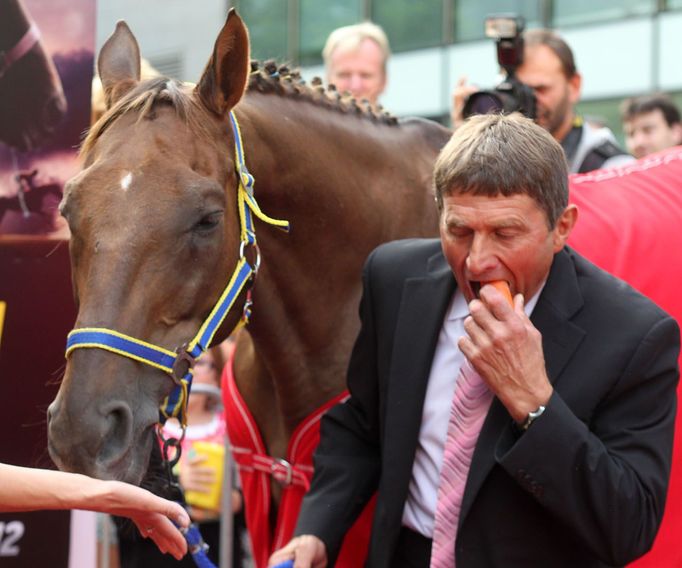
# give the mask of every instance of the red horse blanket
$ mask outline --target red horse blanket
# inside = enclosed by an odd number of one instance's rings
[[[302,500],[309,487],[313,472],[312,455],[319,441],[320,419],[327,410],[348,396],[346,391],[329,401],[299,424],[289,441],[286,460],[273,458],[268,455],[254,419],[237,389],[230,360],[223,371],[222,384],[225,411],[232,453],[239,472],[244,499],[246,523],[252,547],[253,557],[257,568],[265,568],[270,554],[287,543],[292,537]],[[363,565],[367,550],[374,506],[372,502],[352,527],[345,540],[336,564],[340,568],[355,568]],[[274,534],[270,528],[271,486],[272,477],[281,484],[282,490]]]
[[[682,147],[676,147],[645,158],[625,167],[572,176],[570,182],[571,202],[577,204],[579,209],[578,221],[569,241],[570,245],[597,265],[627,282],[654,301],[674,317],[682,326],[682,294],[679,289],[682,278]],[[679,542],[682,535],[682,419],[678,410],[671,480],[663,523],[652,551],[630,566],[641,568],[682,567],[682,547]],[[682,387],[678,386],[678,401],[682,393]]]

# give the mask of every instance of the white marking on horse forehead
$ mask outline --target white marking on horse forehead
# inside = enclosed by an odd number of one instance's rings
[[[131,172],[127,172],[121,179],[120,184],[123,191],[127,191],[129,188],[131,184],[133,177],[132,173]]]

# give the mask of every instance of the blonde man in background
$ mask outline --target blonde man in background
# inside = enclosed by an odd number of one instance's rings
[[[366,99],[373,105],[377,105],[378,98],[385,89],[387,82],[386,65],[391,52],[388,39],[382,28],[370,22],[363,23],[342,27],[335,30],[328,37],[323,52],[327,80],[329,84],[334,84],[339,92],[350,92],[357,100]]]

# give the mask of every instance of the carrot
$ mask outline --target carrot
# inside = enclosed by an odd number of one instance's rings
[[[514,305],[513,300],[508,283],[502,280],[495,281],[491,281],[486,283],[491,285],[497,289],[505,297],[509,304],[513,310]]]

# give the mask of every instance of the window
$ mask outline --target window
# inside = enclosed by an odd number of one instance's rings
[[[321,53],[329,33],[339,27],[354,24],[363,20],[363,0],[337,0],[333,2],[321,2],[317,0],[299,0],[300,13],[299,50],[299,63],[303,65],[310,64],[319,64],[322,60]]]
[[[384,29],[390,41],[391,50],[395,52],[441,45],[442,41],[443,0],[372,0],[372,20]]]
[[[484,25],[486,17],[493,14],[502,13],[508,13],[524,16],[526,23],[526,29],[533,27],[541,27],[540,1],[536,0],[489,0],[483,1],[461,0],[455,0],[454,29],[454,36],[456,41],[465,41],[485,38]]]
[[[261,60],[272,59],[279,61],[286,61],[289,57],[289,52],[287,42],[288,35],[287,30],[287,2],[282,0],[241,0],[236,4],[239,13],[249,29],[251,46],[251,54],[252,58]]]
[[[555,0],[553,6],[553,25],[557,27],[569,25],[590,23],[598,21],[611,20],[631,16],[651,14],[655,12],[657,0],[600,0],[596,2],[592,0]]]

